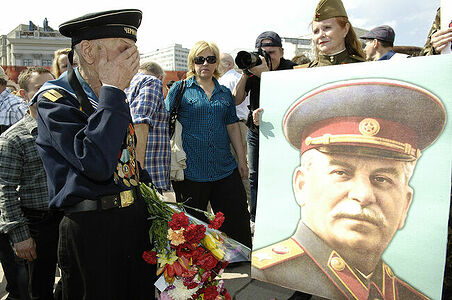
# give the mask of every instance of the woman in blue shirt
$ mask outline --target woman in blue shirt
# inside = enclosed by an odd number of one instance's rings
[[[190,51],[188,58],[188,70],[185,88],[178,114],[178,120],[182,126],[182,145],[187,157],[186,162],[187,166],[184,172],[184,181],[172,182],[177,202],[184,202],[189,206],[206,210],[209,201],[214,212],[222,211],[226,219],[221,229],[231,237],[246,245],[251,247],[251,235],[249,223],[249,213],[247,207],[246,195],[241,179],[249,176],[244,149],[241,143],[241,136],[235,109],[235,103],[230,90],[218,83],[219,48],[213,43],[201,41],[196,43]],[[170,90],[166,99],[169,109],[173,107],[181,82],[176,82]],[[237,163],[230,150],[230,142],[239,157]],[[196,217],[205,220],[205,215],[192,211],[188,211]]]

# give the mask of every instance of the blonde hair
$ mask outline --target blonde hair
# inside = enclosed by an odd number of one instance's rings
[[[52,72],[56,79],[57,78],[61,75],[59,68],[60,70],[58,60],[61,55],[68,55],[68,54],[71,50],[71,48],[62,48],[64,49],[59,49],[54,52],[54,58],[52,64]]]
[[[214,43],[212,42],[200,41],[196,43],[193,46],[190,50],[187,61],[188,70],[189,70],[186,75],[187,79],[191,77],[195,76],[195,69],[194,58],[199,55],[199,53],[203,52],[205,50],[209,50],[213,52],[217,59],[217,65],[213,74],[213,75],[217,80],[221,75],[219,69],[219,65],[218,61],[220,60],[220,52],[218,46]]]

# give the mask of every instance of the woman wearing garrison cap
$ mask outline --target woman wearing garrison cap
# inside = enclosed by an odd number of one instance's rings
[[[318,3],[312,23],[313,39],[315,46],[316,59],[307,66],[310,67],[315,67],[348,63],[360,62],[365,61],[365,55],[362,50],[361,44],[357,37],[349,20],[343,4],[340,0],[322,0]]]
[[[361,43],[353,29],[341,0],[321,0],[317,5],[312,23],[313,39],[315,46],[316,57],[314,61],[304,65],[294,66],[294,69],[301,68],[308,68],[359,62],[365,62],[365,54],[362,49]],[[259,125],[259,116],[262,109],[260,108],[253,111],[253,120],[254,124]]]

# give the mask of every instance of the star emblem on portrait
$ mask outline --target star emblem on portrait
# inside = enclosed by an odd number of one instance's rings
[[[255,253],[257,254],[253,254],[253,257],[257,259],[259,261],[269,260],[272,259],[272,255],[271,255],[267,253]]]

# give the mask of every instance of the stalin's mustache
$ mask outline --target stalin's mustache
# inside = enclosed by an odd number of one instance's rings
[[[337,205],[330,213],[331,217],[338,219],[341,218],[346,218],[358,220],[368,222],[373,224],[379,227],[384,227],[387,223],[385,216],[379,211],[377,211],[372,208],[366,207],[362,207],[357,203],[352,202],[350,203],[343,203]]]

